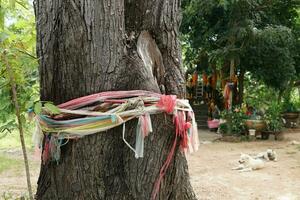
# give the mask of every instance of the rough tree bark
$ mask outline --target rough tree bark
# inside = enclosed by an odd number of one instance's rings
[[[35,0],[35,8],[37,23],[37,52],[39,57],[41,85],[41,100],[52,101],[57,104],[78,97],[102,91],[142,89],[158,92],[164,91],[168,94],[176,94],[182,98],[184,93],[184,81],[181,69],[181,56],[179,43],[177,38],[180,19],[180,1],[158,0],[151,1],[125,0],[52,0]],[[165,115],[151,116],[154,130],[145,140],[145,158],[135,159],[134,155],[123,142],[120,127],[73,141],[62,147],[61,159],[59,164],[51,163],[41,166],[36,199],[82,199],[133,200],[150,199],[154,183],[169,152],[174,138],[174,128],[170,117]],[[176,154],[164,179],[157,199],[176,199],[183,200],[196,199],[189,182],[187,162],[183,153],[177,147]],[[135,127],[137,122],[134,120],[126,124],[126,139],[134,145]]]

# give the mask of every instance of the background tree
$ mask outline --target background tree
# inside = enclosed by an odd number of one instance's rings
[[[16,82],[22,120],[25,121],[27,113],[27,109],[33,105],[33,103],[39,99],[38,94],[39,90],[37,76],[38,78],[37,63],[35,55],[35,27],[33,9],[27,1],[20,1],[14,5],[13,5],[11,1],[1,1],[0,7],[0,11],[2,18],[0,21],[0,52],[1,56],[4,56],[4,50],[7,54],[5,56],[8,60],[12,68],[13,74]],[[7,134],[17,127],[17,123],[15,121],[15,112],[11,94],[11,90],[4,60],[0,59],[0,101],[2,102],[0,106],[1,111],[0,116],[0,133]],[[29,126],[24,127],[29,129]]]
[[[25,119],[27,108],[38,98],[37,91],[37,75],[34,43],[35,41],[35,33],[33,15],[29,13],[33,11],[27,1],[0,1],[0,83],[0,99],[1,103],[0,126],[0,139],[8,135],[14,129],[18,128],[24,160],[28,191],[29,195],[29,199],[33,199],[27,155],[27,152],[24,137],[25,133],[28,133],[29,123]]]
[[[274,87],[275,82],[269,80],[284,73],[286,73],[279,83],[283,85],[291,80],[291,73],[297,71],[299,56],[299,51],[294,44],[299,45],[299,39],[296,40],[292,38],[299,38],[299,26],[298,17],[299,1],[290,0],[286,1],[275,0],[275,1],[240,0],[236,1],[230,0],[223,1],[215,0],[204,1],[194,0],[186,0],[184,3],[184,12],[182,31],[185,36],[186,42],[192,44],[184,46],[196,49],[192,51],[185,50],[184,52],[197,52],[197,48],[206,51],[210,61],[217,62],[219,68],[228,68],[230,60],[234,60],[235,67],[235,72],[239,77],[239,103],[242,103],[244,75],[247,71],[251,71],[255,77],[263,81],[268,85]],[[273,64],[270,58],[274,56],[271,49],[276,46],[277,55],[282,54],[282,56],[277,57]],[[198,55],[189,61],[193,63],[198,63]],[[265,53],[262,48],[269,49]],[[265,74],[271,75],[267,79]],[[288,40],[278,39],[284,37]],[[258,55],[259,52],[264,55]],[[292,45],[291,41],[295,42]]]
[[[243,79],[245,71],[243,67],[240,67],[240,57],[245,48],[247,48],[253,36],[253,19],[255,19],[254,10],[256,5],[254,1],[241,0],[239,1],[218,1],[212,0],[210,1],[191,1],[186,5],[184,13],[184,20],[182,28],[182,32],[188,36],[189,40],[193,45],[192,48],[200,49],[206,53],[210,62],[210,66],[216,65],[211,63],[217,63],[217,68],[222,69],[223,78],[232,79],[234,74],[238,74],[241,83]],[[201,62],[201,60],[197,60],[196,62]]]
[[[39,59],[39,67],[41,82],[41,100],[48,100],[57,104],[78,97],[102,91],[143,89],[158,92],[165,90],[167,94],[175,94],[179,97],[184,97],[184,79],[182,75],[180,46],[178,40],[178,28],[180,21],[180,1],[157,0],[153,1],[106,0],[78,1],[53,1],[35,0],[35,9],[37,24],[37,50]],[[137,160],[123,142],[120,128],[116,128],[106,132],[92,135],[78,140],[69,141],[67,145],[62,147],[62,156],[59,164],[50,163],[41,166],[36,199],[150,199],[155,181],[171,147],[174,137],[174,128],[170,117],[162,115],[152,116],[153,132],[146,140],[144,158]],[[177,146],[176,153],[162,184],[158,199],[196,199],[190,185],[185,156]],[[126,125],[127,141],[134,143],[135,120]],[[150,60],[142,60],[137,53],[140,44],[149,44],[147,51]]]
[[[296,76],[295,55],[296,57],[297,51],[295,48],[295,42],[294,36],[289,28],[282,26],[275,27],[267,27],[262,30],[257,30],[256,38],[251,45],[247,50],[243,57],[243,64],[248,67],[247,69],[258,79],[263,81],[267,85],[279,91],[282,91],[288,87],[289,81],[294,80]]]

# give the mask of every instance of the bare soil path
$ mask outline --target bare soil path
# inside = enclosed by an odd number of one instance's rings
[[[266,141],[244,142],[237,143],[221,142],[211,142],[220,136],[209,131],[199,130],[201,145],[198,152],[188,156],[190,174],[192,185],[197,195],[199,200],[300,200],[300,145],[291,145],[292,140],[300,141],[300,131],[287,133],[284,141],[276,141],[272,138]],[[26,193],[26,179],[23,165],[19,165],[3,171],[0,174],[0,199],[3,199],[4,194],[12,199],[22,196]],[[230,169],[236,165],[241,152],[251,154],[255,154],[264,151],[269,148],[274,149],[278,155],[278,162],[267,162],[265,168],[251,172],[240,173]],[[30,160],[31,176],[33,187],[36,188],[36,184],[39,171],[39,159],[34,157],[31,152]],[[21,161],[22,157],[21,151],[17,149],[8,149],[0,150],[0,155]]]
[[[199,151],[189,156],[188,157],[189,167],[192,185],[197,194],[199,200],[300,200],[300,146],[291,144],[292,140],[300,141],[300,132],[285,133],[285,141],[276,141],[272,138],[266,141],[245,142],[237,143],[219,142],[209,143],[208,140],[213,140],[218,136],[212,132],[200,130],[200,139],[204,144],[201,145]],[[274,149],[278,155],[278,162],[267,162],[265,168],[256,171],[240,173],[230,169],[238,164],[238,160],[241,152],[249,154],[254,154],[265,151],[269,148]]]
[[[14,162],[8,165],[10,167],[0,172],[0,200],[5,199],[5,200],[10,199],[8,200],[15,199],[20,199],[20,197],[28,197],[26,177],[22,152],[20,148],[15,149],[0,149],[0,156],[4,157],[13,161],[17,161],[17,163]],[[35,192],[36,188],[36,185],[39,172],[40,164],[39,158],[35,156],[33,152],[28,152],[28,155],[30,171],[32,187]]]

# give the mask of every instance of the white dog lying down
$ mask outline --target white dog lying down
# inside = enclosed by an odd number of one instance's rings
[[[263,159],[267,161],[275,161],[276,163],[277,159],[277,154],[274,150],[270,149],[266,149],[268,150],[264,152],[262,152],[258,154],[253,158],[258,159],[258,158]]]
[[[251,155],[241,153],[241,155],[239,161],[240,165],[237,167],[231,169],[234,170],[238,170],[240,172],[245,172],[260,169],[264,167],[264,161],[261,159],[255,159],[250,156]]]

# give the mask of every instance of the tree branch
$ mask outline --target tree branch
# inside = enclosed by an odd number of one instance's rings
[[[16,48],[18,52],[19,51],[21,53],[22,53],[34,59],[37,59],[37,57],[33,55],[28,52],[18,48]]]

